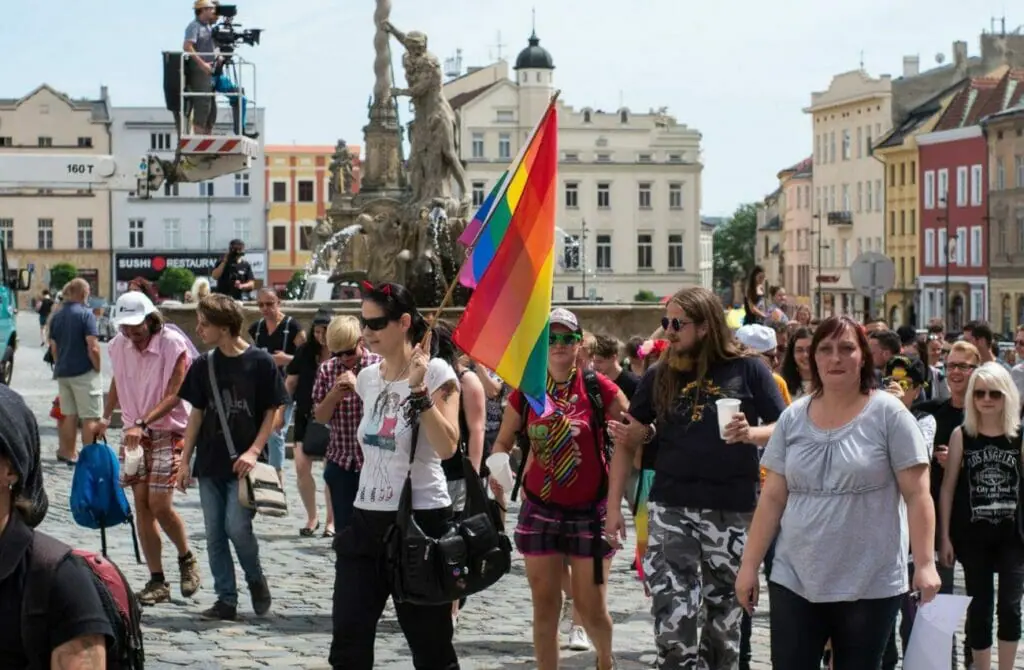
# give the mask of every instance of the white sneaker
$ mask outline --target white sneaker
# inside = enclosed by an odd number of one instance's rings
[[[562,634],[569,634],[573,629],[573,603],[572,599],[564,598],[559,622],[559,632]]]
[[[583,627],[581,626],[574,626],[571,631],[569,638],[569,649],[573,651],[591,651],[592,647],[591,643]]]

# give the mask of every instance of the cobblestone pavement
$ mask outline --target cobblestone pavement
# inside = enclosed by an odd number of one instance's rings
[[[228,623],[201,622],[197,614],[213,602],[212,580],[206,562],[202,515],[196,490],[176,496],[176,507],[183,516],[203,573],[204,586],[193,600],[181,599],[174,586],[174,602],[145,609],[143,621],[149,669],[160,670],[179,668],[328,668],[326,661],[330,640],[334,560],[328,539],[298,537],[303,520],[291,462],[286,465],[286,479],[293,508],[285,519],[257,519],[256,526],[264,568],[274,596],[274,608],[266,619],[253,616],[244,592],[240,600],[241,621]],[[462,614],[455,641],[462,667],[468,670],[532,668],[531,604],[522,561],[517,555],[511,573],[485,594],[471,598]],[[12,387],[24,396],[40,422],[44,475],[52,506],[41,528],[75,546],[100,550],[99,533],[75,525],[67,507],[72,470],[56,462],[56,423],[47,415],[57,390],[38,345],[34,315],[22,313],[19,322],[23,343],[17,357]],[[654,660],[651,617],[643,589],[627,566],[634,550],[631,537],[626,552],[614,562],[609,585],[609,605],[615,625],[615,649],[622,668],[649,668]],[[413,668],[390,604],[378,628],[375,668],[384,669]],[[145,566],[134,561],[128,527],[108,530],[109,554],[138,589],[148,578]],[[768,605],[765,597],[754,621],[754,669],[768,669]],[[562,650],[563,668],[594,668],[594,654]],[[172,545],[164,538],[164,560],[170,582],[177,579]],[[104,372],[109,380],[109,364],[104,347]],[[119,439],[118,431],[111,431],[112,444]]]

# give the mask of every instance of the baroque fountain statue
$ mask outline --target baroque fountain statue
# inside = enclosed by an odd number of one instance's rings
[[[365,152],[360,183],[356,190],[352,158],[346,143],[340,140],[330,166],[332,203],[330,209],[309,236],[310,248],[314,250],[313,271],[331,271],[332,282],[395,281],[408,286],[421,306],[436,305],[456,275],[466,251],[457,240],[470,217],[470,191],[458,148],[456,116],[444,94],[440,60],[427,49],[427,36],[420,31],[401,32],[390,23],[391,0],[376,0],[374,16],[375,84],[368,108],[369,123],[364,127]],[[414,111],[409,125],[410,153],[407,163],[402,156],[403,129],[399,121],[397,98],[409,97]],[[407,87],[395,87],[392,80],[391,37],[406,49],[401,60]],[[461,289],[455,291],[455,302],[464,302],[467,296]]]

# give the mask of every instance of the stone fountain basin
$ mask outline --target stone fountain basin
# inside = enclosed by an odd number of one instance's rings
[[[568,303],[560,305],[574,311],[584,329],[593,333],[611,335],[624,342],[634,335],[647,336],[657,328],[664,313],[664,306],[655,303],[577,304]],[[317,311],[322,308],[337,314],[359,315],[360,300],[339,300],[322,302],[300,301],[284,301],[283,311],[300,322],[307,332]],[[192,338],[193,342],[202,352],[205,348],[195,335],[196,323],[195,305],[176,305],[172,306],[161,306],[161,311],[165,318],[179,327]],[[262,317],[254,303],[242,303],[245,316],[244,333],[250,325]],[[456,323],[464,308],[454,307],[442,310],[442,318]],[[432,315],[435,309],[423,309],[425,314]]]

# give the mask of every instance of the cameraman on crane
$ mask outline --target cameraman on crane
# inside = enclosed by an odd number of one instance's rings
[[[214,0],[196,0],[194,4],[195,19],[185,29],[184,51],[191,55],[185,62],[185,90],[192,93],[205,94],[190,96],[185,105],[186,117],[191,113],[193,134],[202,135],[211,135],[216,121],[216,105],[214,97],[214,76],[217,60],[213,35],[213,26],[217,19],[217,6]],[[188,122],[186,118],[181,121],[183,129]]]

